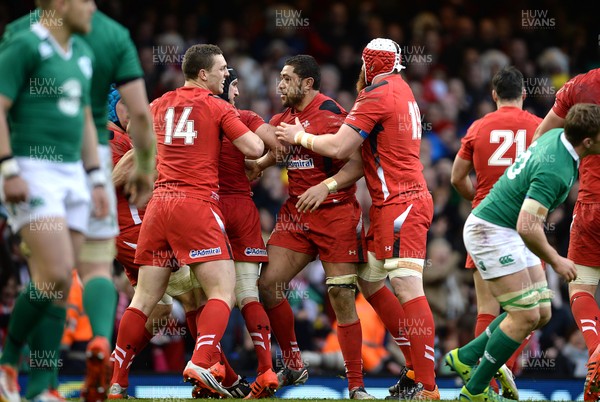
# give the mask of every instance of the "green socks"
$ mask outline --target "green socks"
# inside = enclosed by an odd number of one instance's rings
[[[514,340],[509,337],[498,327],[492,334],[486,347],[482,358],[479,365],[472,374],[470,381],[466,385],[467,390],[473,395],[481,394],[489,385],[491,380],[497,372],[500,367],[506,362],[519,347],[521,343]]]
[[[488,328],[477,337],[466,345],[460,348],[458,352],[458,357],[461,362],[470,366],[475,366],[483,355],[490,337],[488,335],[488,330],[493,334],[507,314],[506,311],[497,317],[489,324]]]
[[[2,356],[0,360],[0,364],[5,364],[17,367],[19,363],[22,348],[33,329],[40,323],[47,310],[52,303],[52,299],[56,298],[55,291],[44,289],[37,289],[34,283],[29,283],[21,294],[17,297],[10,321],[9,320],[8,334]]]
[[[52,305],[48,307],[45,315],[31,335],[30,340],[30,365],[31,369],[27,389],[26,398],[31,399],[36,396],[55,385],[55,381],[58,371],[61,366],[60,355],[60,347],[64,329],[66,317],[66,309],[62,306]]]
[[[111,342],[113,333],[114,322],[117,299],[117,293],[112,281],[107,278],[101,277],[97,277],[90,280],[85,284],[83,292],[83,304],[84,310],[90,321],[92,331],[94,336],[102,336],[106,338]]]

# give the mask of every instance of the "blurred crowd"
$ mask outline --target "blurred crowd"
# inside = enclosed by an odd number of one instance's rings
[[[423,134],[421,163],[435,204],[435,217],[429,234],[428,253],[424,275],[425,289],[435,317],[437,337],[436,354],[440,355],[472,339],[476,310],[472,273],[464,269],[465,253],[461,229],[471,206],[454,191],[450,183],[451,166],[470,123],[495,109],[490,90],[490,78],[503,66],[514,65],[524,74],[527,97],[523,107],[542,118],[551,107],[556,93],[571,76],[600,66],[600,34],[593,22],[592,1],[571,7],[553,0],[488,2],[462,0],[401,2],[387,0],[329,1],[243,1],[215,2],[139,0],[98,0],[100,9],[128,27],[139,52],[150,100],[183,84],[180,64],[185,50],[194,43],[214,43],[221,47],[230,66],[235,67],[240,78],[237,108],[254,110],[267,121],[282,109],[276,86],[284,60],[294,54],[311,54],[322,66],[322,91],[349,110],[356,96],[355,85],[361,67],[361,50],[371,38],[389,37],[401,45],[405,77],[414,93],[421,112]],[[549,281],[555,291],[553,321],[533,337],[521,360],[523,374],[563,377],[585,377],[586,346],[571,316],[565,285],[548,270]],[[334,316],[327,300],[322,268],[316,260],[284,290],[294,307],[299,344],[313,370],[340,369],[329,336],[335,329]],[[12,306],[20,285],[27,282],[27,268],[16,238],[0,223],[3,234],[0,261],[2,267],[0,333],[2,341]],[[180,371],[192,346],[190,338],[173,336],[175,330],[155,338],[145,358],[136,358],[133,370]],[[277,211],[287,196],[285,167],[281,166],[269,168],[252,188],[266,239],[273,228]],[[239,315],[234,314],[223,345],[236,368],[241,370],[254,368],[252,346]],[[562,255],[566,255],[569,229],[577,186],[568,201],[549,216],[546,234]],[[367,369],[370,373],[396,374],[403,359],[395,347],[389,347],[384,331],[371,334],[377,346],[369,357],[374,359]],[[29,11],[34,5],[16,1],[0,4],[0,33],[7,22]],[[114,274],[121,294],[119,309],[124,310],[132,293],[117,267]],[[370,198],[361,179],[357,196],[365,212],[370,206]],[[377,317],[364,310],[363,328],[382,327]],[[172,326],[185,325],[185,317],[175,308]]]

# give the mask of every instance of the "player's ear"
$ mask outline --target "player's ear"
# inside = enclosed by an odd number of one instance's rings
[[[307,91],[313,89],[314,82],[314,78],[310,77],[306,78],[306,87]]]
[[[525,88],[523,88],[522,91],[522,98],[523,102],[525,100],[527,96],[527,92]]]
[[[493,89],[492,92],[492,98],[495,103],[498,101],[498,98],[496,90]]]
[[[204,69],[200,69],[198,73],[198,78],[204,81],[206,81],[208,76],[207,71]]]

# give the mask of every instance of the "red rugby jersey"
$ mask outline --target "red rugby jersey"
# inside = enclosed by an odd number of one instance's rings
[[[181,87],[165,94],[151,103],[151,109],[157,141],[157,164],[158,176],[152,196],[165,196],[174,193],[211,202],[218,201],[218,170],[221,147],[221,133],[232,142],[250,130],[243,124],[237,111],[231,104],[214,95],[206,89],[195,87]]]
[[[360,92],[352,110],[351,110],[344,123],[354,128],[365,140],[362,146],[362,156],[366,181],[374,206],[379,206],[405,202],[428,189],[422,173],[423,167],[420,161],[421,127],[420,111],[410,88],[398,73],[387,77],[379,83],[369,86]]]
[[[472,161],[477,180],[476,191],[472,204],[472,208],[476,207],[485,197],[503,173],[514,161],[518,155],[526,150],[531,143],[535,131],[542,119],[517,107],[511,106],[505,106],[477,120],[471,125],[462,141],[458,156],[465,160]]]
[[[594,69],[587,73],[576,76],[570,80],[557,92],[555,102],[552,109],[558,117],[565,118],[570,108],[577,103],[587,103],[600,104],[600,69]],[[588,203],[598,203],[600,199],[600,155],[591,155],[581,159],[580,172],[580,184],[578,196],[578,201]]]
[[[250,195],[251,191],[250,183],[245,174],[245,156],[233,143],[226,138],[223,138],[221,152],[219,162],[219,195],[244,194]],[[241,120],[250,130],[254,132],[265,123],[263,119],[253,111],[247,110],[238,110]]]
[[[311,187],[336,174],[343,166],[345,162],[320,155],[299,145],[291,145],[290,152],[287,157],[287,164],[290,196],[298,197]],[[336,133],[348,114],[337,102],[320,93],[300,112],[288,107],[283,113],[274,115],[269,124],[276,126],[283,122],[291,124],[295,124],[295,118],[298,117],[306,132],[316,135]],[[334,194],[329,194],[323,204],[335,203],[345,201],[355,194],[357,186],[353,185]]]

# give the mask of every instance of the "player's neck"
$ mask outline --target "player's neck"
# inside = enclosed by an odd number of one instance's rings
[[[499,109],[502,107],[515,107],[521,109],[523,108],[523,103],[522,99],[518,99],[520,100],[498,100],[496,101],[497,109]]]
[[[69,50],[69,41],[72,35],[72,31],[64,24],[57,26],[58,24],[45,18],[43,18],[38,22],[48,30],[50,34],[62,49],[66,52]]]
[[[306,108],[319,93],[319,91],[315,90],[310,90],[304,97],[300,103],[296,106],[294,108],[296,111],[301,112]]]
[[[190,79],[186,79],[184,85],[182,86],[187,87],[194,87],[210,90],[207,85],[203,82],[198,80]]]

